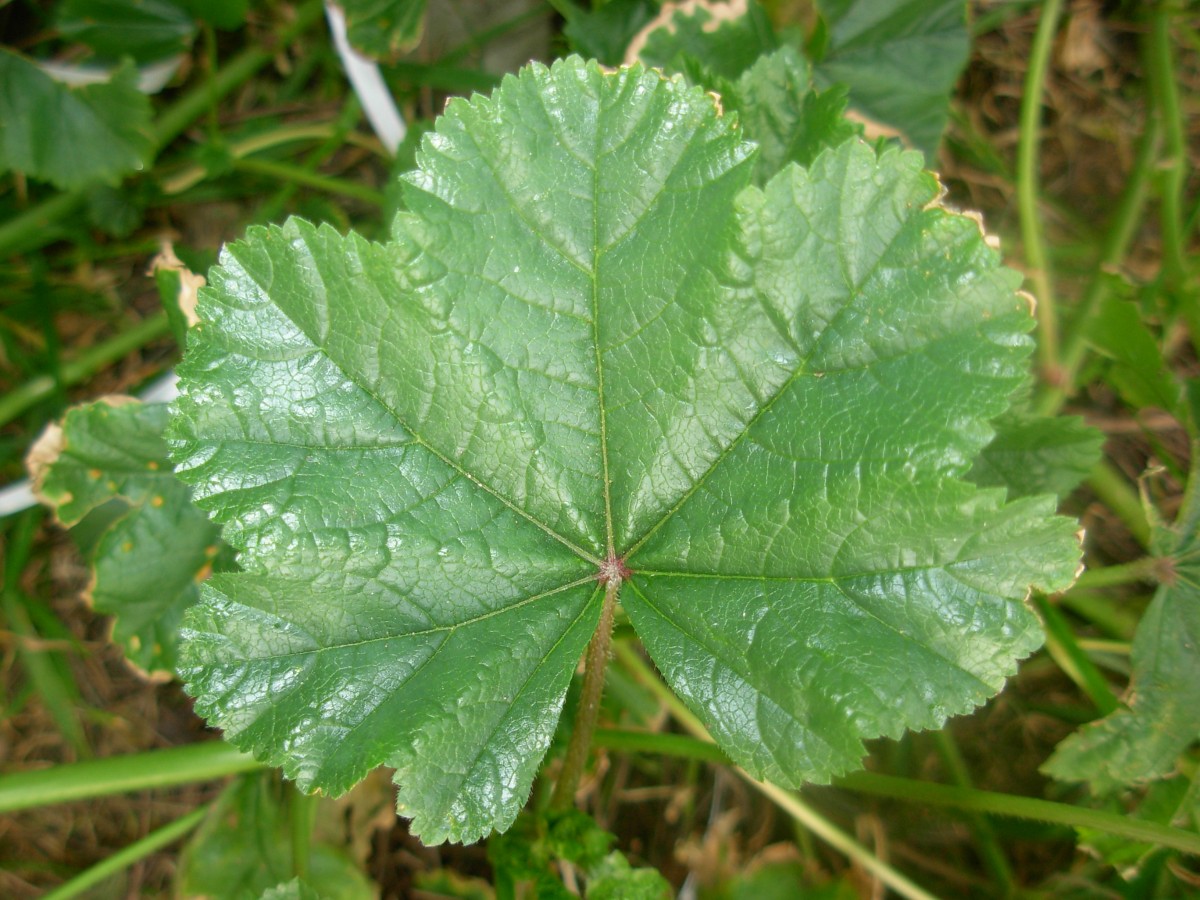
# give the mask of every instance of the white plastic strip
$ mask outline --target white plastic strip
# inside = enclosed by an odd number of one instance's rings
[[[344,14],[334,2],[326,2],[325,8],[335,48],[342,62],[349,80],[374,131],[389,154],[394,156],[406,133],[406,125],[384,80],[377,64],[358,53],[349,43]]]
[[[114,67],[74,64],[47,60],[35,62],[39,68],[55,80],[70,86],[78,86],[109,81],[116,70]],[[146,64],[138,67],[138,90],[146,94],[155,94],[162,90],[176,73],[185,57],[181,54],[176,56]]]

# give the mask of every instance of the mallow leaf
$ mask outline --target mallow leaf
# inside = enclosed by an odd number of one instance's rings
[[[1200,481],[1194,461],[1184,502],[1174,526],[1156,526],[1152,545],[1161,550],[1165,576],[1137,627],[1132,648],[1133,677],[1123,708],[1074,732],[1060,744],[1041,770],[1062,781],[1086,781],[1095,793],[1105,793],[1167,777],[1176,771],[1180,754],[1200,737]],[[1192,461],[1200,459],[1200,441],[1192,440]]]
[[[78,539],[81,532],[97,532],[91,541],[79,540],[92,573],[83,597],[99,612],[114,617],[111,638],[121,646],[129,663],[151,677],[174,677],[179,627],[185,610],[199,598],[198,585],[221,560],[218,528],[191,502],[189,488],[174,477],[163,438],[167,417],[167,404],[145,403],[129,397],[111,396],[68,410],[60,425],[52,423],[30,450],[27,460],[36,495]],[[96,528],[73,528],[85,520]]]
[[[970,480],[982,486],[1001,486],[1006,488],[1010,498],[1052,493],[1063,499],[1082,482],[1101,459],[1104,441],[1104,435],[1078,417],[1042,417],[1025,410],[1011,410],[994,423],[996,435],[980,454],[968,476]]]
[[[759,146],[754,182],[764,184],[788,162],[810,165],[820,151],[862,134],[862,128],[845,117],[847,98],[844,86],[836,86],[820,94],[811,89],[810,65],[794,48],[785,45],[775,52],[762,56],[734,82],[716,76],[692,81],[715,87],[726,110],[736,112],[747,137]]]
[[[816,69],[816,79],[820,85],[848,84],[852,106],[883,124],[896,127],[930,159],[934,159],[949,115],[949,99],[970,55],[970,37],[966,20],[966,5],[960,0],[817,0],[828,31],[829,47]]]
[[[399,808],[424,841],[473,840],[510,824],[527,797],[575,667],[609,599],[619,599],[662,673],[740,766],[786,786],[823,780],[858,763],[863,738],[931,727],[986,700],[1041,639],[1037,620],[1023,602],[1030,585],[1052,590],[1070,583],[1079,553],[1073,529],[1048,496],[1007,503],[1002,490],[977,488],[963,478],[1026,374],[1031,319],[1018,274],[1002,267],[974,220],[946,211],[919,155],[849,141],[754,188],[755,149],[705,92],[638,66],[611,71],[571,58],[508,77],[493,96],[451,101],[405,180],[405,206],[386,245],[293,220],[229,246],[200,299],[171,433],[178,470],[241,552],[242,573],[211,578],[186,623],[182,668],[200,709],[236,744],[283,768],[302,788],[341,793],[377,764],[395,767]]]
[[[0,47],[0,173],[12,169],[67,190],[98,182],[114,185],[127,173],[143,167],[153,155],[154,145],[149,100],[137,90],[137,71],[131,63],[119,67],[108,82],[72,88],[55,81],[28,59]]]

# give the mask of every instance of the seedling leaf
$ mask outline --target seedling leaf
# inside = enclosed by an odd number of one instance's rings
[[[1080,729],[1060,743],[1042,771],[1062,781],[1086,781],[1098,795],[1165,777],[1174,771],[1180,754],[1200,736],[1200,485],[1194,468],[1183,507],[1173,528],[1159,528],[1155,543],[1167,542],[1166,577],[1137,626],[1132,649],[1133,675],[1126,707]],[[1193,442],[1192,459],[1200,458],[1200,442]]]
[[[116,60],[129,56],[139,61],[153,60],[183,52],[190,44],[196,29],[195,23],[188,11],[170,0],[142,0],[134,4],[126,0],[65,0],[58,10],[58,27],[63,36],[83,43],[101,57]]]
[[[282,784],[276,772],[258,772],[240,776],[225,790],[182,853],[175,895],[181,897],[230,898],[234,900],[308,900],[314,896],[323,900],[372,900],[379,892],[339,844],[315,834],[309,849],[308,874],[302,879],[288,880],[295,870],[291,803],[298,799],[292,786]],[[337,819],[328,808],[321,810],[322,820]],[[332,807],[332,801],[317,801]]]
[[[1025,413],[1009,412],[996,423],[997,434],[984,449],[969,474],[969,479],[980,486],[1006,487],[1010,498],[1050,494],[1063,498],[1078,486],[1100,460],[1104,441],[1103,433],[1088,426],[1079,417],[1040,417]]]
[[[658,666],[734,759],[755,774],[792,786],[855,766],[865,737],[931,727],[986,700],[1041,639],[1037,620],[1022,602],[1031,584],[1054,590],[1071,582],[1079,552],[1072,522],[1053,516],[1053,498],[1006,500],[962,480],[1027,371],[1029,309],[974,222],[938,206],[939,186],[914,153],[882,152],[854,140],[819,156],[808,171],[788,165],[761,190],[750,185],[755,153],[706,93],[638,66],[611,72],[573,58],[507,78],[493,97],[453,101],[423,145],[391,243],[380,245],[294,220],[230,246],[201,296],[171,435],[180,472],[242,553],[243,574],[213,577],[187,623],[184,668],[199,708],[237,744],[284,768],[303,788],[342,792],[378,764],[396,767],[400,809],[424,841],[471,840],[510,824],[527,796],[578,658],[596,626],[605,585],[612,584]]]
[[[960,0],[817,0],[828,30],[828,50],[815,69],[818,85],[846,84],[849,88],[851,106],[878,123],[898,129],[932,162],[948,117],[950,95],[969,57],[970,41],[966,25],[966,5]]]
[[[88,555],[93,574],[86,596],[98,612],[114,616],[113,636],[132,665],[154,676],[174,676],[179,629],[184,610],[198,600],[198,582],[206,576],[219,552],[219,531],[191,501],[189,489],[173,475],[163,437],[168,412],[165,404],[144,404],[131,398],[113,397],[70,409],[61,426],[53,425],[30,452],[29,463],[38,499],[54,510],[61,524],[70,528],[98,510],[112,515]]]
[[[149,100],[136,89],[137,73],[132,65],[122,66],[108,82],[73,88],[58,83],[25,58],[0,47],[0,172],[14,169],[36,179],[48,180],[60,188],[71,189],[98,181],[116,185],[124,175],[146,164],[153,153]]]
[[[366,55],[383,59],[390,59],[415,46],[421,37],[426,9],[426,0],[339,0],[338,4],[345,13],[348,36],[353,46]]]

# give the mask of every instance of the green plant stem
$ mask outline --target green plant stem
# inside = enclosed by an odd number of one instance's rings
[[[587,761],[598,716],[610,651],[615,611],[620,582],[620,578],[612,578],[606,583],[599,624],[587,650],[583,683],[579,704],[563,765],[551,798],[552,807],[562,809],[571,807]]]
[[[384,197],[382,193],[365,185],[314,172],[302,166],[271,160],[252,158],[237,159],[233,164],[236,170],[259,174],[274,178],[286,184],[298,184],[361,201],[381,208],[384,203]]]
[[[78,693],[72,680],[56,665],[52,655],[36,646],[42,636],[30,615],[30,601],[20,590],[19,578],[29,559],[35,535],[44,515],[44,509],[30,509],[13,519],[3,536],[7,545],[3,558],[3,582],[0,586],[0,608],[9,629],[18,637],[17,652],[26,676],[63,736],[79,756],[86,757],[92,755],[77,714]]]
[[[1191,854],[1200,854],[1200,834],[1122,815],[1094,809],[1015,795],[929,783],[866,772],[860,772],[834,779],[838,787],[862,793],[936,806],[942,806],[1068,826],[1074,829],[1091,828],[1129,840],[1150,842]]]
[[[670,756],[726,765],[733,765],[725,753],[714,744],[681,734],[617,729],[596,728],[593,737],[593,745],[613,750]]]
[[[1072,589],[1058,598],[1058,603],[1113,637],[1126,641],[1131,640],[1139,620],[1136,614],[1105,595],[1089,591]]]
[[[0,257],[16,250],[33,249],[54,238],[56,234],[52,226],[75,211],[84,204],[86,197],[81,190],[56,194],[0,225]],[[28,242],[33,246],[22,246]]]
[[[218,100],[246,81],[274,58],[275,47],[254,46],[243,51],[201,84],[196,86],[160,115],[154,126],[155,154],[159,153]],[[27,251],[35,249],[56,238],[56,231],[50,226],[72,213],[86,201],[86,190],[77,190],[53,195],[0,227],[0,256],[6,255],[16,248]],[[294,19],[279,33],[278,44],[285,44],[317,22],[323,14],[323,4],[317,0],[310,0],[297,8]]]
[[[1155,6],[1149,34],[1147,59],[1152,92],[1164,130],[1166,158],[1160,161],[1162,180],[1161,199],[1161,222],[1164,273],[1169,286],[1177,289],[1183,286],[1186,275],[1186,251],[1182,207],[1187,175],[1187,155],[1184,125],[1175,74],[1175,63],[1171,34],[1172,16],[1175,11],[1174,4],[1161,0]],[[1200,341],[1200,335],[1193,334],[1193,342]]]
[[[1087,590],[1138,583],[1148,583],[1153,584],[1158,582],[1159,561],[1152,557],[1144,557],[1128,563],[1087,569],[1077,579],[1073,588]]]
[[[1159,144],[1159,132],[1156,120],[1151,116],[1147,121],[1135,161],[1117,206],[1117,211],[1109,228],[1095,272],[1080,303],[1070,329],[1064,337],[1060,358],[1058,384],[1044,384],[1035,406],[1040,415],[1053,415],[1059,411],[1066,399],[1075,390],[1075,381],[1086,357],[1089,320],[1103,304],[1108,295],[1114,275],[1128,251],[1141,219],[1147,196]]]
[[[933,896],[895,869],[880,859],[868,849],[826,819],[822,815],[793,793],[766,782],[759,781],[740,768],[734,767],[735,771],[757,790],[765,795],[798,823],[877,878],[896,893],[911,900],[934,900]],[[650,690],[667,708],[681,725],[699,740],[711,743],[712,739],[705,727],[646,664],[628,642],[618,642],[615,646],[615,655],[623,667],[637,680]]]
[[[1132,535],[1143,547],[1149,549],[1151,542],[1151,527],[1137,492],[1130,486],[1124,476],[1109,463],[1103,460],[1092,469],[1088,479],[1088,484],[1095,493],[1126,526]]]
[[[0,776],[0,813],[46,805],[222,778],[231,775],[263,768],[263,764],[221,740],[193,745],[56,766],[49,768]]]
[[[149,343],[170,333],[170,327],[165,313],[160,313],[143,320],[105,341],[92,347],[78,357],[63,364],[61,371],[61,385],[67,386],[83,381],[118,360]],[[0,399],[0,426],[8,423],[39,402],[53,395],[57,386],[55,379],[47,375],[40,375],[24,383]]]
[[[336,147],[343,143],[355,145],[379,154],[383,152],[378,141],[351,132],[349,128],[337,124],[323,123],[307,123],[299,125],[284,126],[225,145],[224,150],[231,162],[235,163],[257,152],[300,141],[321,140],[324,146]],[[191,163],[161,180],[161,191],[168,196],[181,193],[201,182],[210,174],[209,167]],[[357,104],[347,104],[356,111]],[[315,164],[305,169],[313,172]]]
[[[1051,384],[1059,384],[1059,349],[1057,312],[1040,218],[1038,165],[1044,88],[1053,40],[1061,14],[1062,0],[1045,0],[1031,50],[1020,113],[1016,173],[1021,235],[1030,279],[1037,299],[1038,343],[1038,356],[1043,375]]]
[[[979,846],[981,860],[1003,896],[1011,896],[1015,893],[1016,882],[1011,868],[990,821],[983,814],[967,813],[966,818]],[[958,787],[970,789],[974,787],[969,770],[956,742],[946,729],[933,733],[934,743],[952,781]]]
[[[737,772],[753,786],[811,832],[877,878],[895,893],[910,900],[936,900],[936,897],[884,862],[868,849],[830,822],[797,795],[769,783],[758,781],[738,767]]]
[[[210,109],[212,105],[249,79],[262,68],[273,60],[280,46],[288,44],[322,18],[324,10],[322,0],[310,0],[296,7],[294,18],[279,30],[277,39],[267,46],[256,46],[247,48],[227,62],[202,84],[196,86],[163,113],[156,122],[154,131],[157,149],[161,150]]]
[[[79,896],[92,887],[120,872],[155,852],[179,840],[197,827],[204,820],[208,808],[200,808],[151,833],[145,837],[101,861],[44,896],[43,900],[65,900]]]
[[[315,172],[320,164],[335,152],[347,139],[362,114],[361,105],[356,96],[352,94],[347,99],[333,124],[332,129],[322,142],[305,156],[300,164],[306,171]],[[295,193],[298,186],[294,183],[283,184],[263,205],[258,212],[259,221],[272,221],[278,218],[285,205]],[[379,150],[383,152],[381,144]]]
[[[1042,596],[1037,596],[1035,603],[1046,627],[1047,650],[1063,672],[1087,695],[1102,715],[1106,715],[1118,709],[1118,701],[1103,675],[1088,656],[1079,646],[1076,638],[1064,616]]]
[[[1026,820],[1039,821],[1076,828],[1087,827],[1132,840],[1146,840],[1194,854],[1200,854],[1200,834],[1129,818],[1125,816],[1057,802],[987,791],[965,786],[950,786],[865,772],[834,778],[835,787],[844,789],[894,799]],[[642,752],[655,752],[715,762],[726,761],[723,753],[707,739],[605,729],[597,731],[596,743],[613,748]],[[635,655],[634,660],[641,665],[631,671],[641,680],[638,670],[654,677]],[[626,653],[618,643],[615,654],[623,666]],[[664,736],[672,740],[660,741]]]
[[[291,793],[289,811],[293,876],[307,880],[310,871],[312,834],[317,810],[316,797],[305,794],[297,787],[293,786]]]

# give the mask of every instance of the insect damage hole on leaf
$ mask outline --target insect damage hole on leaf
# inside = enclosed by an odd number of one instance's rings
[[[379,764],[394,767],[398,807],[425,842],[472,841],[510,825],[529,794],[584,648],[602,656],[616,597],[662,675],[739,766],[787,787],[823,780],[859,764],[864,739],[934,726],[987,700],[1042,639],[1025,592],[1068,585],[1079,554],[1072,521],[1054,515],[1054,498],[979,488],[965,478],[1027,374],[1031,321],[1012,273],[969,218],[929,205],[939,191],[918,155],[849,141],[754,184],[755,149],[703,91],[636,65],[614,71],[571,57],[507,77],[492,96],[453,101],[423,144],[390,239],[380,244],[294,219],[228,245],[200,297],[170,432],[176,468],[240,553],[241,572],[212,576],[185,622],[181,668],[197,709],[239,746],[280,767],[304,789],[343,793]]]

